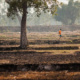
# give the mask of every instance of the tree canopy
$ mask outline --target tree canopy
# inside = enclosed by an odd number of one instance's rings
[[[69,5],[63,5],[62,8],[58,8],[57,15],[56,17],[55,15],[55,19],[58,21],[60,21],[64,24],[69,25],[75,24],[76,19],[78,19],[80,15],[80,6],[79,8],[80,2],[76,1],[75,3],[73,0],[70,0],[68,4]]]
[[[51,12],[53,15],[55,13],[58,6],[57,4],[57,0],[6,0],[6,1],[9,5],[8,12],[8,16],[10,16],[10,17],[14,15],[16,15],[17,12],[15,11],[17,10],[21,12],[22,14],[23,4],[25,3],[27,4],[25,4],[27,8],[35,7],[34,8],[36,9],[34,9],[36,13],[37,11],[37,15],[38,17],[41,13],[41,11],[47,12]],[[25,12],[28,13],[28,11]]]
[[[52,13],[53,15],[56,11],[58,6],[57,2],[58,4],[57,0],[6,0],[6,1],[9,5],[8,12],[8,16],[11,17],[12,15],[13,19],[16,14],[17,16],[19,11],[22,15],[21,24],[21,31],[20,44],[21,49],[22,48],[26,48],[28,46],[28,42],[26,34],[26,23],[28,11],[28,8],[34,7],[36,9],[34,9],[36,13],[37,11],[37,15],[38,17],[41,13],[41,11],[48,12]]]

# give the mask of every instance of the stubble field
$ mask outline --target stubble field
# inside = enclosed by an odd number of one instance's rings
[[[72,31],[74,32],[68,31],[63,31],[61,40],[59,40],[59,37],[58,32],[41,32],[43,33],[34,32],[36,33],[32,32],[27,34],[28,38],[28,40],[29,44],[28,49],[25,50],[17,48],[19,47],[20,39],[20,33],[16,32],[17,33],[12,32],[4,33],[0,33],[0,65],[7,64],[21,65],[28,64],[59,64],[80,64],[80,31]],[[51,71],[12,71],[0,72],[0,80],[24,80],[29,79],[33,80],[35,79],[39,80],[39,79],[60,80],[80,80],[80,70],[78,71],[70,71],[66,70],[62,71],[53,71],[49,70]]]

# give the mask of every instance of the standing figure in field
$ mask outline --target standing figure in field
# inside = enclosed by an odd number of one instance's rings
[[[59,40],[60,40],[62,36],[61,33],[61,28],[59,31],[59,36],[60,36]]]

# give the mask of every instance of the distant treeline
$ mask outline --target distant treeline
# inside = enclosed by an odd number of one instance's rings
[[[52,26],[27,26],[28,33],[29,32],[55,32],[59,30],[60,29],[62,29],[64,31],[72,31],[79,30],[80,29],[80,25],[54,25]],[[18,26],[0,26],[0,32],[20,32],[20,27]]]

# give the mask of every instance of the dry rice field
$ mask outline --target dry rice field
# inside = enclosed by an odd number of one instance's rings
[[[20,64],[18,65],[27,64],[63,64],[76,63],[80,64],[80,31],[72,31],[74,32],[68,31],[62,31],[62,37],[60,41],[60,43],[58,43],[59,39],[59,37],[58,32],[41,32],[43,33],[34,32],[36,33],[32,32],[27,34],[29,43],[28,49],[24,50],[20,49],[18,49],[20,41],[20,34],[19,32],[13,33],[15,32],[0,33],[0,65],[7,64]],[[72,71],[70,72],[66,70],[64,71],[40,71],[42,72],[38,71],[19,71],[7,72],[9,71],[5,72],[0,72],[0,80],[44,80],[42,79],[47,80],[80,80],[80,71],[74,71],[76,72]],[[78,47],[78,49],[68,49],[72,47]],[[53,49],[56,47],[61,49],[60,50],[56,49]],[[67,49],[62,49],[65,47],[70,47]],[[63,47],[61,48],[59,47]]]

